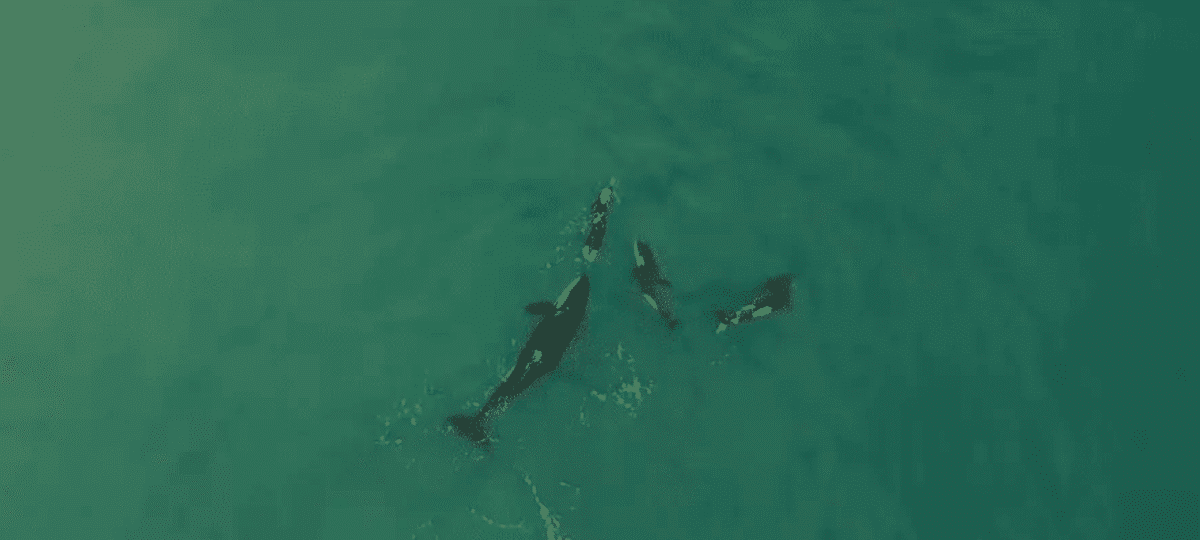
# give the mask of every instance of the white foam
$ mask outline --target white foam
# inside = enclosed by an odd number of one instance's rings
[[[537,495],[537,490],[527,474],[524,481],[530,486],[535,502],[539,507],[539,514],[546,526],[546,536],[547,540],[561,540],[561,537],[557,534],[560,524],[557,518],[551,514],[550,510],[546,505],[542,503]]]

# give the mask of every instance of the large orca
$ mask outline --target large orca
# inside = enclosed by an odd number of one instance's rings
[[[614,205],[615,194],[614,187],[616,182],[615,178],[610,181],[609,186],[603,188],[592,205],[589,217],[589,229],[584,241],[582,252],[583,259],[590,263],[594,262],[599,251],[602,246],[607,227],[607,221]]]
[[[763,319],[772,313],[776,313],[790,309],[792,302],[792,285],[794,277],[792,274],[783,274],[770,278],[753,290],[751,302],[739,309],[733,310],[719,310],[715,312],[718,324],[716,333],[720,333],[733,326]]]
[[[589,277],[584,273],[567,285],[555,302],[546,301],[529,304],[526,308],[529,313],[542,317],[532,332],[521,352],[513,369],[479,410],[473,415],[458,414],[450,416],[447,420],[456,432],[478,446],[488,448],[490,443],[487,425],[492,418],[504,410],[514,398],[521,394],[538,380],[556,369],[566,351],[578,333],[585,316],[590,292]]]
[[[674,330],[680,325],[680,321],[674,317],[669,287],[671,283],[663,277],[662,273],[652,250],[644,241],[636,240],[634,244],[634,251],[635,265],[631,273],[634,280],[648,305],[657,312],[670,329]]]

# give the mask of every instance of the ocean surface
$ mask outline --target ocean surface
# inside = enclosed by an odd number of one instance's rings
[[[1,8],[0,193],[0,540],[179,539],[914,540],[1199,538],[1196,258],[1197,19],[1168,3],[1021,2],[419,0],[388,2],[16,2]],[[585,320],[557,366],[494,416],[486,449],[455,435],[445,419],[476,410],[509,374],[540,317],[528,304],[555,301],[584,272],[591,280]],[[791,277],[790,306],[722,329],[714,312],[764,305],[752,292],[783,274]],[[581,255],[592,203],[606,186],[614,193],[603,246],[593,262]],[[651,297],[633,279],[636,240],[651,248],[664,280]]]

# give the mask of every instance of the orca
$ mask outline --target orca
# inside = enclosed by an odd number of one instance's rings
[[[715,314],[718,322],[716,333],[720,333],[733,326],[760,320],[771,314],[789,310],[792,305],[792,286],[794,275],[790,274],[783,274],[770,278],[753,290],[751,302],[739,309],[733,310],[717,310]]]
[[[634,240],[634,253],[635,265],[631,273],[633,279],[647,304],[657,312],[670,329],[674,330],[679,327],[680,321],[674,317],[670,292],[671,283],[663,277],[662,273],[652,250],[644,241]]]
[[[615,194],[614,187],[616,182],[615,178],[610,180],[609,186],[603,188],[592,205],[588,223],[589,229],[584,241],[582,252],[583,259],[589,263],[594,262],[602,246],[607,227],[607,221],[614,205]]]
[[[577,335],[585,317],[590,291],[590,283],[587,274],[582,274],[566,286],[555,302],[543,301],[530,304],[525,309],[531,314],[542,317],[531,333],[512,370],[475,414],[471,415],[457,414],[448,417],[447,421],[458,434],[479,447],[490,448],[488,423],[506,408],[512,401],[544,376],[554,371],[559,365],[565,353]]]

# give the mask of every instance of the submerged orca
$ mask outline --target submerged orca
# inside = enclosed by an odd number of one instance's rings
[[[769,279],[754,290],[751,302],[738,310],[718,310],[716,313],[718,325],[715,333],[720,333],[732,326],[760,320],[772,313],[790,309],[792,301],[792,284],[794,276],[790,274],[783,274]]]
[[[658,313],[671,330],[675,329],[681,324],[674,316],[669,288],[672,284],[663,277],[661,270],[651,249],[645,242],[638,240],[634,243],[635,266],[632,271],[632,277],[648,305]]]
[[[584,319],[590,291],[589,277],[584,273],[567,285],[555,302],[544,301],[530,304],[526,307],[527,312],[543,317],[532,332],[517,359],[516,365],[503,382],[497,387],[484,405],[473,415],[454,414],[447,419],[456,432],[478,446],[489,448],[487,423],[496,415],[503,411],[511,401],[544,376],[555,370],[560,363],[564,354],[576,336]]]
[[[589,217],[589,230],[585,238],[582,253],[583,258],[588,262],[594,262],[603,242],[607,227],[607,220],[612,210],[615,194],[613,187],[616,179],[612,179],[609,186],[602,189],[593,203]]]

